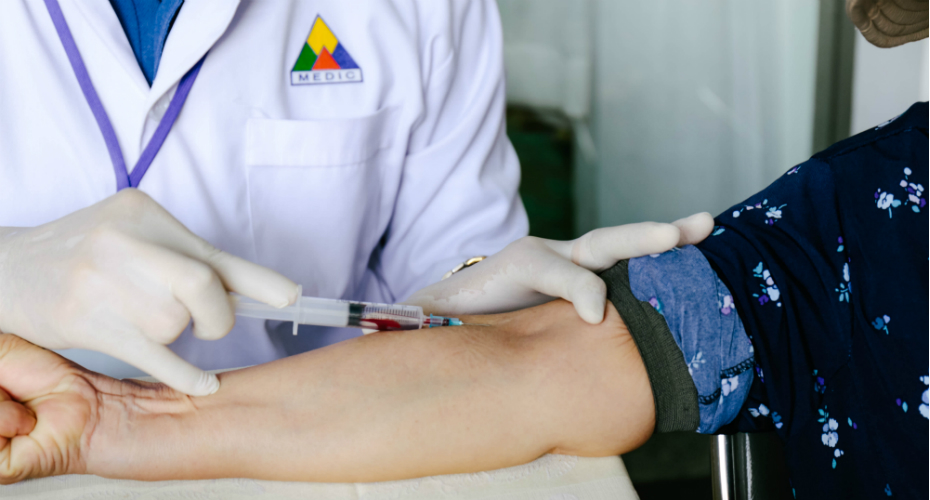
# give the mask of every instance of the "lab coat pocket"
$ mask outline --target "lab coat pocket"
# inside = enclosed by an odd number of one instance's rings
[[[249,166],[326,167],[348,166],[365,162],[381,150],[389,147],[393,136],[391,132],[396,114],[396,108],[384,108],[376,113],[365,117],[328,120],[308,121],[264,119],[250,119],[247,125],[247,155],[246,162]]]
[[[379,237],[376,230],[381,197],[383,153],[390,148],[395,126],[396,108],[386,108],[372,115],[357,118],[315,121],[252,119],[247,125],[246,162],[248,169],[248,187],[253,237],[259,263],[273,268],[304,285],[305,293],[331,297],[341,297],[361,278],[371,251]]]

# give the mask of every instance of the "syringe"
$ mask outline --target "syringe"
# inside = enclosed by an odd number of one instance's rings
[[[231,294],[235,307],[235,314],[238,316],[271,320],[292,321],[294,325],[293,332],[296,336],[298,324],[340,327],[354,327],[369,330],[388,331],[411,330],[444,326],[459,326],[463,324],[459,319],[433,315],[425,316],[421,307],[410,305],[371,303],[301,296],[294,304],[282,308],[278,308],[237,294]]]

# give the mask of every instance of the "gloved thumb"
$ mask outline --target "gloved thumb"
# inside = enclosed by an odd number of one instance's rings
[[[115,357],[133,365],[174,389],[191,396],[205,396],[215,393],[219,388],[219,382],[216,375],[208,373],[194,366],[181,358],[166,346],[144,338],[138,342],[125,342],[136,347],[130,352],[126,347],[118,353],[114,353]]]
[[[547,242],[553,250],[580,266],[593,271],[601,271],[611,267],[621,260],[657,253],[661,253],[673,248],[680,239],[680,230],[674,225],[647,222],[595,229],[577,239],[567,242]]]

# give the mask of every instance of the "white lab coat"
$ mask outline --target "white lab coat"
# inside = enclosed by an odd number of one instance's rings
[[[167,40],[155,80],[149,89],[114,11],[107,0],[60,0],[62,10],[119,140],[128,168],[132,167],[157,126],[181,76],[209,51],[185,106],[140,187],[197,234],[223,250],[277,270],[304,286],[305,295],[396,302],[441,277],[442,273],[470,256],[493,253],[527,232],[527,218],[518,197],[519,163],[505,134],[502,38],[496,6],[491,0],[189,0],[182,6]],[[0,1],[0,226],[33,226],[50,222],[115,193],[115,177],[102,135],[85,100],[42,0]],[[255,364],[282,357],[289,351],[257,321],[240,319],[229,337],[215,342],[198,341],[186,333],[171,347],[204,369]],[[362,70],[362,83],[291,85],[291,71],[318,14]]]

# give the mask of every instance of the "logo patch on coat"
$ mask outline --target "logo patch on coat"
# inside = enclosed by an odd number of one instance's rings
[[[362,81],[362,71],[351,56],[345,46],[340,42],[320,16],[317,16],[313,24],[309,34],[291,72],[291,85],[307,85],[337,83],[350,83]]]

